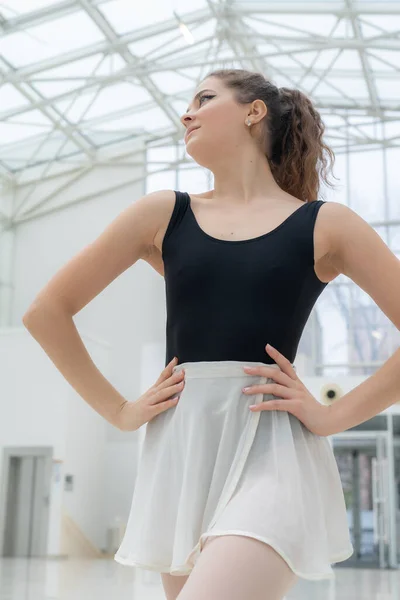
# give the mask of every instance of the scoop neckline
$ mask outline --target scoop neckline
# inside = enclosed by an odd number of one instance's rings
[[[224,244],[239,244],[248,243],[262,239],[266,238],[282,228],[290,219],[306,205],[311,204],[311,202],[304,201],[303,205],[298,208],[294,211],[282,222],[276,227],[274,229],[259,236],[242,240],[225,240],[214,237],[209,234],[203,230],[200,226],[192,209],[191,204],[191,198],[188,192],[184,192],[188,198],[188,206],[190,215],[196,226],[199,232],[210,240]]]

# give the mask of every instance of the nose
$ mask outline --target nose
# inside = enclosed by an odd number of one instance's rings
[[[182,124],[187,128],[190,124],[191,120],[192,122],[192,117],[187,113],[185,113],[180,119]]]

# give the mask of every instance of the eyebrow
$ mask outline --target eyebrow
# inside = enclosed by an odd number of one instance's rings
[[[215,91],[208,88],[204,88],[206,89],[201,90],[194,96],[194,100],[195,100],[205,91]],[[189,111],[190,105],[186,111],[186,113]]]

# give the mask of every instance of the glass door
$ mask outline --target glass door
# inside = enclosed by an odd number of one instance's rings
[[[390,464],[388,437],[387,432],[377,431],[347,431],[336,435],[330,439],[341,478],[347,510],[349,528],[354,549],[353,555],[346,561],[342,562],[339,566],[386,568],[390,566],[390,558],[391,530],[391,517],[395,519],[394,508],[394,499],[390,494]]]

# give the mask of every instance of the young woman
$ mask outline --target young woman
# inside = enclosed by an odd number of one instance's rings
[[[202,81],[183,119],[187,152],[198,164],[213,171],[215,189],[197,195],[165,189],[142,197],[115,219],[97,240],[64,266],[41,292],[23,321],[73,387],[99,414],[125,432],[147,424],[141,459],[125,536],[115,558],[118,562],[160,572],[167,600],[281,600],[299,577],[312,580],[334,577],[332,565],[352,555],[343,493],[336,462],[327,436],[363,422],[396,401],[399,382],[399,357],[392,357],[375,375],[328,408],[317,401],[300,380],[293,363],[301,335],[315,302],[330,281],[343,272],[369,293],[398,328],[400,324],[400,262],[363,218],[341,204],[317,200],[321,180],[330,185],[326,176],[334,154],[323,142],[324,125],[312,102],[300,91],[277,87],[261,74],[242,70],[214,71]],[[165,277],[167,306],[166,365],[155,384],[135,402],[127,402],[94,367],[73,324],[72,316],[140,257]]]

